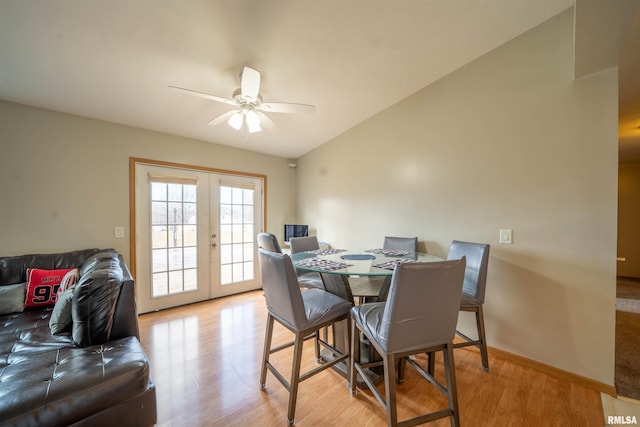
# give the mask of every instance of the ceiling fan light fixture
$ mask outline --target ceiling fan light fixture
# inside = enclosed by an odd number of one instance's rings
[[[226,112],[209,121],[209,125],[214,126],[225,122],[234,129],[241,131],[243,135],[262,131],[262,124],[266,124],[268,129],[278,129],[273,122],[265,113],[271,112],[280,113],[312,113],[316,108],[312,105],[280,102],[272,103],[264,103],[260,94],[260,86],[261,76],[258,71],[249,67],[244,67],[240,77],[241,87],[235,90],[231,99],[226,98],[176,86],[168,86],[172,89],[214,101],[234,106],[238,110]]]
[[[262,129],[260,123],[259,123],[251,125],[252,124],[248,124],[248,127],[249,133],[253,133],[262,131]]]
[[[247,124],[250,128],[253,127],[260,127],[260,118],[256,112],[252,110],[248,110],[246,113],[246,118]]]
[[[229,119],[227,123],[233,128],[237,130],[240,130],[242,126],[243,122],[243,116],[242,111],[238,111],[237,113],[232,115]]]

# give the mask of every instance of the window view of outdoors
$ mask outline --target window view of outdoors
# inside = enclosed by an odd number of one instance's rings
[[[196,290],[198,288],[197,275],[197,185],[156,182],[151,182],[151,237],[152,259],[152,298]]]
[[[221,284],[224,285],[254,279],[254,190],[220,185],[220,246],[221,268]]]

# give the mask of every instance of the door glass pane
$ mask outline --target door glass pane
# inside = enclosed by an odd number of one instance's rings
[[[197,290],[197,269],[186,269],[188,270],[184,270],[184,290],[187,291],[193,291]]]
[[[151,191],[151,196],[152,200],[162,201],[166,201],[167,199],[167,184],[163,183],[157,183],[157,182],[152,184]]]
[[[231,225],[226,224],[228,225],[221,225],[220,228],[220,240],[221,244],[227,244],[232,242],[232,229]]]
[[[168,275],[166,271],[161,273],[154,273],[152,276],[152,292],[154,296],[164,296],[168,295]]]
[[[158,182],[151,182],[151,207],[152,281],[152,298],[197,290],[197,210],[196,185]]]
[[[156,202],[152,202],[151,211],[151,223],[155,225],[163,225],[167,223],[167,202],[158,201]]]
[[[224,185],[220,185],[220,228],[221,284],[225,285],[254,279],[254,226],[253,222],[254,200],[254,190]]]

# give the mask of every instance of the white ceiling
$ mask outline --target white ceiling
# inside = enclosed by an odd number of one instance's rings
[[[0,99],[291,158],[297,158],[447,74],[572,6],[575,0],[129,0],[0,0]],[[308,115],[271,113],[280,130],[251,134],[248,140],[225,124],[208,127],[207,122],[233,107],[172,91],[168,85],[185,87],[228,98],[239,85],[239,73],[245,64],[262,72],[261,94],[265,102],[296,102],[316,105],[316,113]],[[585,3],[603,0],[577,0]]]

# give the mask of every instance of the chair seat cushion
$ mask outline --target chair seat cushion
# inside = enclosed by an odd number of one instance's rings
[[[361,330],[370,337],[378,337],[382,323],[383,316],[385,308],[385,302],[379,302],[375,303],[369,303],[360,305],[352,308],[351,313],[352,318],[355,320]]]
[[[309,289],[301,293],[304,304],[307,323],[303,329],[308,329],[349,313],[351,307],[351,303],[335,295],[320,289]]]

